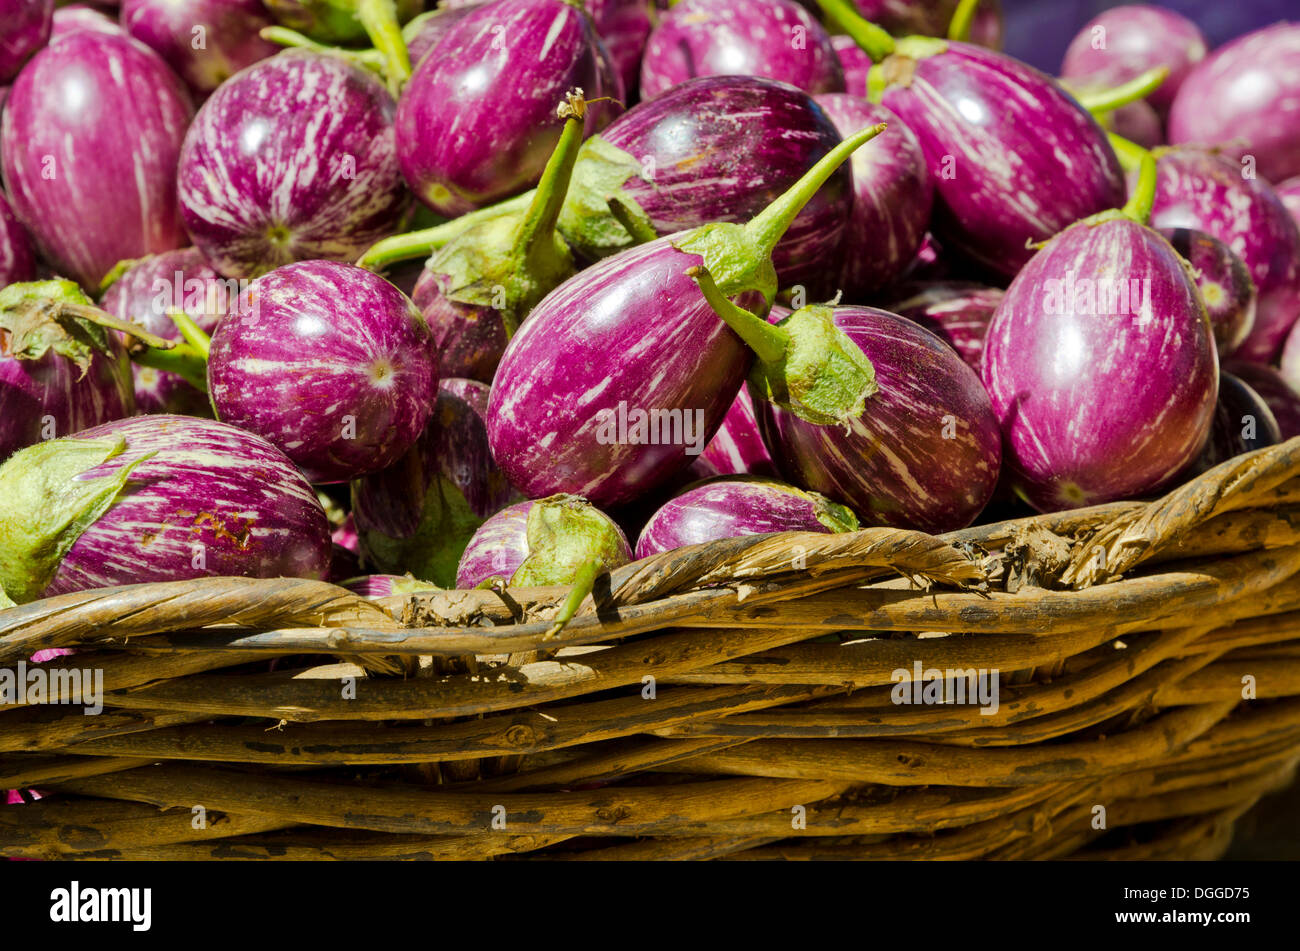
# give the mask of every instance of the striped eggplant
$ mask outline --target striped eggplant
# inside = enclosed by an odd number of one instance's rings
[[[352,260],[379,238],[396,230],[407,199],[398,168],[393,131],[394,104],[378,78],[338,57],[290,49],[251,66],[223,84],[203,105],[183,144],[177,186],[186,226],[195,244],[213,266],[229,277],[253,277],[290,262],[312,259]]]
[[[869,126],[885,122],[889,127],[875,148],[860,150],[852,157],[853,203],[843,241],[844,257],[839,288],[852,300],[862,299],[895,281],[914,258],[928,228],[934,191],[922,149],[914,134],[889,109],[849,94],[827,94],[816,99],[843,136]]]
[[[1275,192],[1264,180],[1244,176],[1242,167],[1230,159],[1199,149],[1173,148],[1156,151],[1158,176],[1151,222],[1157,228],[1191,228],[1208,233],[1226,244],[1247,265],[1257,290],[1256,318],[1252,329],[1236,352],[1244,359],[1268,362],[1275,358],[1288,332],[1300,314],[1300,231]]]
[[[1247,337],[1254,325],[1257,300],[1255,285],[1245,264],[1225,243],[1204,232],[1187,228],[1157,229],[1191,266],[1195,276],[1195,280],[1210,319],[1218,352],[1221,358],[1231,355]]]
[[[12,283],[32,280],[35,275],[36,262],[30,239],[25,229],[13,213],[4,192],[0,192],[0,289]]]
[[[106,586],[220,576],[325,578],[330,552],[328,521],[309,484],[284,455],[260,437],[220,422],[160,414],[120,420],[23,449],[0,468],[0,585],[19,604],[43,597]]]
[[[776,467],[759,430],[752,397],[747,386],[741,386],[736,397],[715,434],[692,467],[703,476],[736,475],[777,476]]]
[[[816,426],[765,400],[756,400],[756,416],[768,447],[786,479],[849,506],[865,524],[912,528],[935,533],[958,529],[971,523],[993,496],[1000,469],[999,425],[978,377],[946,343],[913,321],[871,307],[814,305],[803,309],[830,311],[835,324],[862,348],[874,367],[879,391],[867,400],[863,414],[842,426]]]
[[[584,6],[592,18],[597,33],[605,45],[623,85],[627,101],[631,102],[638,87],[642,56],[654,24],[651,18],[654,0],[585,0]]]
[[[565,492],[581,495],[601,506],[615,506],[664,484],[689,465],[716,432],[753,361],[745,342],[765,350],[764,361],[789,370],[799,399],[827,379],[840,382],[840,404],[826,410],[836,420],[850,412],[870,388],[869,367],[862,367],[861,354],[824,327],[810,327],[806,341],[762,321],[777,291],[771,251],[805,203],[852,152],[883,129],[879,125],[850,137],[826,155],[791,188],[746,225],[714,223],[620,252],[583,271],[556,288],[534,310],[507,348],[493,384],[488,423],[492,453],[511,482],[531,498]],[[712,272],[708,285],[758,313],[719,319],[694,270]],[[835,364],[822,378],[819,370],[828,362]]]
[[[50,37],[55,0],[0,0],[0,84],[6,84],[15,77],[28,59],[46,44]]]
[[[1176,11],[1152,5],[1135,4],[1114,7],[1098,14],[1083,27],[1070,43],[1061,66],[1061,77],[1074,80],[1086,80],[1110,86],[1116,86],[1134,79],[1150,69],[1163,66],[1170,71],[1163,83],[1145,99],[1161,115],[1168,113],[1179,87],[1197,64],[1205,58],[1207,50],[1205,38],[1195,23]]]
[[[343,482],[390,466],[414,444],[430,416],[437,394],[438,368],[437,351],[425,321],[413,303],[388,282],[361,267],[328,261],[307,261],[283,266],[253,281],[233,312],[224,317],[212,339],[208,365],[209,389],[217,418],[262,436],[286,453],[314,483]]]
[[[1202,450],[1190,468],[1180,476],[1180,480],[1199,474],[1235,456],[1277,444],[1282,440],[1280,427],[1268,403],[1245,382],[1229,372],[1221,371],[1218,386],[1218,397],[1210,433]]]
[[[212,334],[223,316],[237,308],[240,288],[236,281],[222,278],[194,248],[186,248],[147,257],[131,263],[103,294],[99,306],[114,316],[137,323],[156,336],[179,341],[182,335],[168,314],[178,310],[187,313],[206,334]],[[177,374],[133,363],[135,406],[140,414],[174,413],[180,415],[211,416],[212,412],[207,396]]]
[[[809,95],[776,81],[754,77],[720,76],[688,80],[623,115],[585,143],[560,220],[560,231],[579,255],[593,261],[630,246],[646,236],[670,234],[713,222],[741,223],[754,216],[842,140],[831,120]],[[774,259],[782,286],[804,284],[833,295],[836,277],[826,263],[837,259],[852,200],[852,172],[844,167],[807,204],[776,248]],[[611,212],[609,197],[616,195],[625,213],[635,220],[636,237]]]
[[[186,83],[196,96],[204,96],[241,69],[278,52],[280,47],[260,37],[259,31],[273,23],[261,0],[122,0],[121,23],[130,35],[158,53]]]
[[[873,62],[852,37],[844,34],[835,34],[830,37],[831,44],[839,59],[844,77],[845,92],[850,95],[862,98],[867,97],[867,78]]]
[[[1300,174],[1275,186],[1275,191],[1293,218],[1300,225]]]
[[[437,590],[439,586],[415,578],[410,575],[371,574],[353,577],[337,582],[340,586],[364,598],[372,600],[394,596],[407,595]]]
[[[812,94],[842,92],[845,88],[843,72],[827,32],[808,10],[793,0],[681,0],[664,14],[648,38],[641,63],[640,92],[647,100],[692,77],[718,75],[747,75],[783,81]]]
[[[1294,387],[1300,388],[1300,328],[1300,321],[1289,334],[1280,359],[1280,370],[1285,379]]]
[[[1300,173],[1300,22],[1281,22],[1238,38],[1214,51],[1182,83],[1168,117],[1169,142],[1218,146],[1230,158],[1249,158],[1256,173],[1269,181],[1280,181]]]
[[[453,26],[438,43],[438,56],[426,56],[404,89],[396,114],[397,149],[402,173],[415,194],[434,211],[447,216],[458,215],[522,191],[536,183],[559,139],[563,122],[554,109],[570,89],[579,88],[590,101],[601,98],[623,99],[622,85],[588,15],[566,0],[499,0],[476,8]],[[587,110],[586,133],[596,133],[615,113],[615,103],[604,103]]]
[[[36,55],[15,82],[4,110],[0,141],[5,179],[13,209],[55,271],[93,288],[119,260],[173,249],[186,243],[177,210],[175,187],[178,152],[192,113],[187,91],[158,55],[123,35],[85,30],[66,35]]]
[[[1163,124],[1157,112],[1145,101],[1139,100],[1124,105],[1109,113],[1098,116],[1103,127],[1145,148],[1155,148],[1165,143]]]
[[[0,291],[0,460],[29,445],[134,414],[130,372],[125,350],[116,334],[87,318],[85,309],[92,303],[71,281],[49,281],[12,284]]]
[[[685,546],[726,538],[786,531],[828,533],[841,533],[858,530],[858,520],[850,510],[814,492],[807,492],[777,480],[742,476],[726,476],[700,483],[681,492],[665,504],[648,520],[637,541],[635,555],[638,559]]]
[[[441,5],[416,17],[406,24],[403,30],[410,63],[416,69],[424,58],[441,40],[451,28],[480,4],[476,3],[453,6]]]
[[[890,311],[917,322],[947,342],[974,371],[980,372],[988,326],[1005,293],[1000,289],[970,282],[956,281],[939,281],[899,287],[896,298],[889,306]]]
[[[541,586],[578,583],[583,570],[594,572],[611,570],[632,561],[632,552],[622,531],[608,516],[582,498],[566,495],[557,495],[510,506],[488,519],[473,536],[461,559],[457,574],[457,588],[473,588],[492,578],[499,578],[511,586]]]
[[[366,565],[381,571],[409,571],[446,587],[454,586],[457,565],[472,535],[486,518],[523,499],[506,480],[490,454],[485,420],[489,399],[489,386],[472,380],[452,378],[441,380],[434,411],[415,445],[390,467],[352,482],[353,516]]]
[[[1163,237],[1121,212],[1073,225],[1045,244],[1012,282],[995,314],[986,339],[982,377],[1002,426],[1006,457],[1017,490],[1039,511],[1052,511],[1140,496],[1164,486],[1197,456],[1209,431],[1217,396],[1218,365],[1210,323],[1188,266]]]
[[[1285,441],[1300,436],[1300,388],[1293,387],[1279,371],[1267,365],[1237,360],[1231,360],[1224,364],[1224,369],[1241,380],[1266,402],[1278,425],[1280,438]]]
[[[54,13],[50,39],[51,43],[61,37],[84,29],[115,34],[121,34],[125,32],[118,23],[108,15],[93,7],[81,3],[68,6],[60,6]]]

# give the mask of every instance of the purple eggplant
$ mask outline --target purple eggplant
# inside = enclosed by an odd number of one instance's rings
[[[850,95],[862,98],[867,98],[867,78],[873,64],[871,59],[852,37],[842,34],[837,34],[830,37],[831,43],[840,61],[844,79],[845,92]]]
[[[587,502],[574,496],[558,495],[538,500],[517,503],[489,518],[474,535],[462,557],[457,574],[457,587],[463,589],[473,588],[492,578],[498,578],[513,586],[543,586],[573,583],[584,566],[593,565],[599,570],[611,570],[632,561],[632,552],[623,532],[608,516]]]
[[[1167,113],[1180,86],[1196,65],[1205,58],[1207,50],[1205,38],[1196,24],[1176,11],[1146,4],[1116,6],[1099,14],[1087,23],[1074,38],[1066,52],[1061,69],[1061,77],[1116,86],[1134,79],[1151,69],[1163,66],[1170,71],[1163,83],[1145,98],[1160,115]]]
[[[1157,112],[1145,101],[1139,100],[1122,106],[1111,112],[1100,117],[1103,127],[1145,148],[1154,148],[1164,144],[1165,140],[1162,122]]]
[[[998,423],[978,377],[945,342],[913,321],[871,307],[815,305],[804,310],[830,310],[835,324],[863,349],[875,370],[879,391],[867,400],[864,413],[844,426],[817,426],[765,400],[755,399],[756,416],[774,460],[787,480],[852,507],[864,524],[913,528],[936,533],[960,528],[970,524],[993,496],[1001,466]]]
[[[1190,478],[1238,455],[1274,445],[1282,441],[1280,427],[1268,403],[1251,387],[1239,378],[1228,372],[1221,371],[1218,386],[1218,398],[1209,435],[1201,452],[1190,468],[1179,479]]]
[[[1247,265],[1257,290],[1256,318],[1252,329],[1236,353],[1244,359],[1268,362],[1275,358],[1288,332],[1300,314],[1300,232],[1276,193],[1262,179],[1245,177],[1239,164],[1207,151],[1188,148],[1173,148],[1157,152],[1158,179],[1151,223],[1157,228],[1191,228],[1208,233],[1226,244]]]
[[[635,554],[638,559],[685,546],[727,538],[786,531],[836,533],[857,531],[859,522],[850,510],[814,492],[808,492],[772,479],[730,476],[706,481],[684,490],[659,508],[646,524],[637,541]]]
[[[753,361],[740,335],[763,354],[764,363],[791,370],[792,403],[821,396],[819,370],[828,361],[835,364],[828,374],[843,383],[839,404],[824,411],[839,420],[856,408],[872,383],[855,346],[824,328],[808,326],[806,340],[762,321],[777,291],[771,251],[804,204],[851,153],[883,129],[878,126],[847,138],[748,225],[714,223],[620,252],[579,273],[550,293],[534,310],[507,348],[494,380],[489,411],[489,436],[494,457],[512,483],[531,498],[565,492],[585,496],[598,506],[615,506],[663,485],[691,463],[719,427]],[[689,269],[710,271],[725,296],[758,313],[720,318]]]
[[[1223,365],[1227,371],[1241,380],[1265,401],[1278,425],[1280,440],[1288,440],[1300,436],[1300,389],[1294,388],[1278,370],[1263,364],[1232,360]]]
[[[92,302],[70,281],[50,281],[12,284],[0,291],[0,460],[39,441],[72,434],[86,428],[134,414],[130,368],[125,349],[116,334],[87,317]]]
[[[751,475],[776,477],[777,470],[759,430],[752,397],[747,386],[742,386],[714,436],[692,466],[704,476],[727,475]]]
[[[387,281],[362,268],[330,261],[308,261],[284,266],[252,282],[235,310],[222,320],[212,341],[208,364],[208,385],[218,418],[262,436],[285,452],[314,483],[344,482],[389,466],[413,445],[426,424],[436,398],[438,374],[437,351],[425,321],[413,303]]]
[[[598,35],[604,43],[623,85],[626,99],[630,102],[638,87],[642,56],[654,24],[651,18],[653,0],[586,0],[585,7],[592,18]]]
[[[47,43],[51,32],[54,0],[0,0],[0,85],[7,83],[15,77],[28,59]]]
[[[566,0],[498,0],[477,8],[454,25],[438,43],[438,55],[425,58],[403,91],[396,115],[397,144],[402,173],[416,195],[436,212],[450,216],[458,215],[522,191],[537,182],[560,137],[562,121],[554,109],[570,89],[581,89],[589,100],[605,97],[622,100],[622,86],[588,16]],[[598,131],[614,115],[614,104],[604,103],[587,110],[586,133]]]
[[[1300,173],[1300,23],[1281,22],[1235,39],[1214,51],[1183,81],[1169,114],[1168,129],[1170,143],[1191,143],[1218,146],[1231,158],[1249,158],[1252,168],[1268,181],[1280,181]]]
[[[223,423],[178,416],[146,416],[120,420],[33,446],[11,457],[0,471],[0,584],[16,602],[106,586],[221,576],[325,578],[330,552],[328,521],[309,484],[285,456],[260,437]]]
[[[1289,384],[1300,389],[1300,330],[1293,328],[1284,347],[1280,360],[1280,371]],[[1300,327],[1300,323],[1297,323],[1296,327]]]
[[[964,281],[940,281],[902,286],[894,302],[889,307],[890,311],[917,322],[947,342],[977,374],[981,369],[986,335],[994,314],[1004,295],[1000,289]]]
[[[1293,219],[1300,225],[1300,176],[1295,176],[1275,186],[1276,193],[1290,213]]]
[[[204,333],[212,335],[223,316],[237,309],[240,289],[236,281],[222,278],[193,247],[147,257],[132,263],[111,285],[102,296],[100,306],[114,316],[137,323],[156,336],[166,339],[181,340],[181,333],[167,314],[176,310],[188,314]],[[133,370],[136,410],[143,415],[165,413],[181,415],[212,416],[208,396],[174,373],[135,363]]]
[[[409,575],[371,574],[352,577],[337,583],[340,586],[364,598],[371,600],[400,595],[408,595],[437,590],[439,586],[415,578]]]
[[[852,300],[862,299],[895,281],[914,258],[927,230],[934,195],[925,157],[915,136],[889,109],[848,94],[828,94],[816,98],[842,135],[852,134],[865,127],[885,122],[889,127],[875,148],[859,150],[852,158],[853,204],[843,241],[844,259],[839,288]]]
[[[1257,300],[1255,285],[1245,264],[1226,244],[1206,232],[1185,228],[1172,228],[1159,231],[1192,267],[1198,288],[1210,319],[1218,352],[1221,358],[1231,355],[1247,337],[1254,325]]]
[[[272,21],[261,0],[122,0],[121,23],[129,34],[159,54],[198,96],[206,95],[239,70],[278,52],[280,48],[259,35],[260,30],[271,25]]]
[[[14,283],[32,280],[35,275],[35,258],[30,239],[25,229],[13,213],[6,197],[0,191],[0,288]]]
[[[15,82],[4,110],[0,139],[4,174],[13,208],[47,260],[61,273],[91,288],[119,261],[181,247],[186,242],[177,211],[175,185],[178,151],[192,112],[187,92],[159,56],[125,36],[82,30],[60,39],[35,56]]]
[[[393,131],[394,104],[378,78],[338,57],[291,49],[249,67],[222,85],[201,108],[183,144],[177,186],[186,226],[195,244],[213,266],[229,277],[253,277],[293,261],[312,259],[351,260],[397,226],[407,199],[398,168]]]
[[[446,587],[454,587],[457,565],[466,546],[483,520],[522,499],[495,464],[490,453],[485,419],[489,400],[489,387],[477,381],[451,378],[441,381],[434,411],[415,446],[388,468],[352,482],[353,515],[366,565],[377,571],[409,571]]]
[[[478,6],[480,2],[454,6],[441,5],[414,18],[403,29],[410,63],[413,68],[417,68],[429,51],[435,47],[452,27]]]
[[[663,16],[647,40],[641,64],[640,87],[642,98],[649,99],[692,77],[718,75],[747,75],[764,77],[786,82],[811,94],[842,92],[846,88],[839,59],[825,30],[809,11],[793,0],[682,0]]]
[[[1162,236],[1122,213],[1076,224],[1045,244],[1010,285],[988,331],[982,377],[1002,426],[1007,463],[1018,491],[1039,511],[1052,511],[1140,496],[1164,486],[1196,457],[1208,434],[1217,396],[1217,358],[1208,317],[1187,265]],[[1149,199],[1153,168],[1139,187]]]
[[[712,222],[745,222],[791,185],[842,140],[833,123],[811,97],[782,83],[753,77],[719,76],[689,80],[634,108],[584,144],[558,227],[577,254],[590,260],[607,256],[649,236],[671,234]],[[774,259],[782,286],[804,284],[832,295],[836,281],[826,262],[837,259],[852,200],[852,175],[847,167],[837,172],[800,213],[776,248]],[[632,227],[625,229],[609,205],[612,196]]]
[[[50,39],[51,43],[63,36],[83,30],[88,30],[119,35],[125,32],[117,22],[108,15],[93,7],[81,3],[55,9]]]

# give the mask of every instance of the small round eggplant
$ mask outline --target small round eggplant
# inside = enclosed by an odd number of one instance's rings
[[[751,475],[776,477],[777,470],[759,430],[753,400],[747,386],[742,386],[714,436],[693,465],[704,475]]]
[[[685,546],[727,538],[786,531],[828,533],[852,532],[858,529],[858,520],[849,509],[813,492],[807,492],[777,480],[750,477],[724,476],[689,487],[662,506],[647,522],[637,541],[635,554],[638,559]]]
[[[176,416],[145,416],[115,421],[68,437],[46,441],[15,454],[0,469],[0,586],[17,602],[101,587],[217,576],[325,578],[330,551],[328,521],[310,486],[286,457],[260,437],[219,422]]]
[[[0,85],[7,83],[15,77],[28,59],[46,44],[50,37],[55,0],[0,0]]]
[[[1248,336],[1254,324],[1257,302],[1255,285],[1245,264],[1226,244],[1206,232],[1185,228],[1158,229],[1193,269],[1197,287],[1206,306],[1220,358],[1230,356]]]
[[[947,342],[976,373],[980,373],[986,335],[994,314],[1004,295],[1003,290],[975,283],[958,281],[941,281],[903,286],[899,290],[898,297],[889,307],[890,311],[917,322]]]
[[[714,75],[749,75],[784,81],[811,94],[842,92],[845,87],[840,61],[823,26],[802,6],[793,0],[682,0],[663,15],[647,41],[641,63],[640,91],[647,100],[690,78]]]
[[[60,6],[54,13],[50,39],[51,43],[63,36],[82,30],[87,30],[121,35],[125,32],[117,22],[108,15],[93,7],[82,4],[75,4],[68,6]]]
[[[844,78],[845,93],[862,98],[867,98],[867,78],[873,64],[871,58],[866,54],[852,37],[842,34],[837,34],[830,37],[831,43],[840,61]]]
[[[1237,360],[1232,360],[1223,365],[1227,371],[1244,382],[1267,403],[1278,425],[1281,440],[1288,440],[1300,436],[1300,389],[1293,387],[1279,371],[1267,365]]]
[[[276,54],[281,48],[259,36],[260,30],[271,25],[272,21],[261,0],[122,0],[121,24],[131,36],[156,51],[186,83],[195,95],[201,97],[211,92],[232,75],[255,62]]]
[[[339,586],[369,600],[373,600],[398,595],[408,595],[438,590],[439,586],[420,580],[409,575],[371,574],[352,577],[339,582]]]
[[[606,47],[622,83],[627,101],[632,102],[638,88],[641,63],[646,44],[654,25],[652,20],[653,0],[586,0],[585,7],[592,18],[597,32]]]
[[[433,410],[438,378],[437,351],[425,321],[413,303],[387,281],[362,268],[330,261],[309,261],[284,266],[252,282],[235,310],[222,320],[212,341],[208,365],[209,390],[218,418],[264,437],[287,454],[314,483],[343,482],[390,466],[415,443]]]

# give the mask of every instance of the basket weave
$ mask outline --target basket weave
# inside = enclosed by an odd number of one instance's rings
[[[543,640],[563,589],[449,591],[370,602],[324,582],[217,578],[113,588],[55,597],[0,613],[0,666],[10,666],[45,647],[78,647],[46,668],[103,669],[106,708],[96,717],[68,705],[0,708],[0,788],[39,788],[48,798],[0,811],[0,856],[90,859],[415,859],[1214,858],[1228,847],[1234,821],[1262,795],[1291,781],[1300,753],[1300,439],[1227,462],[1156,502],[1120,503],[967,529],[942,537],[880,527],[846,535],[782,534],[726,540],[667,553],[616,570],[556,639]],[[891,701],[894,670],[923,668],[999,670],[1000,708],[990,717],[973,705],[900,705]]]

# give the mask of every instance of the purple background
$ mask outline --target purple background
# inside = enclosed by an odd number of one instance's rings
[[[1049,73],[1057,74],[1067,46],[1078,30],[1100,11],[1124,4],[1099,0],[1001,0],[1007,28],[1003,50]],[[1279,20],[1300,18],[1300,4],[1295,0],[1164,0],[1155,4],[1181,12],[1200,26],[1212,49],[1237,36]]]

